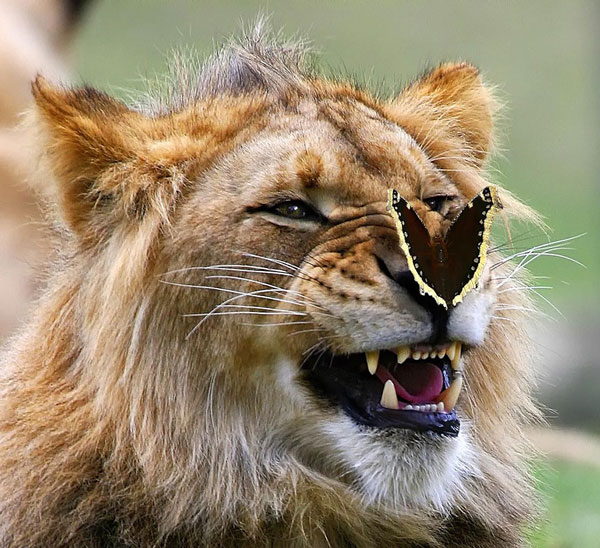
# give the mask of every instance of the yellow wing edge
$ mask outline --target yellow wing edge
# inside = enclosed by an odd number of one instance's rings
[[[461,302],[468,292],[475,288],[484,269],[491,236],[491,227],[495,216],[498,210],[502,208],[501,200],[499,200],[497,188],[493,185],[489,185],[489,189],[492,197],[492,206],[484,222],[483,233],[483,239],[480,250],[479,257],[479,262],[473,276],[470,281],[466,284],[458,295],[454,297],[451,304],[455,306]],[[478,195],[471,200],[471,202],[484,193],[484,188]]]
[[[393,206],[393,197],[394,189],[388,189],[388,200],[387,209],[394,220],[400,242],[401,249],[406,257],[409,269],[414,278],[423,292],[433,298],[436,303],[447,309],[448,307],[446,301],[439,296],[432,287],[427,284],[420,275],[416,268],[406,240],[401,222],[398,215]]]

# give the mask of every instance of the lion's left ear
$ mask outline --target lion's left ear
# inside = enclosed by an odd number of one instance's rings
[[[390,104],[393,118],[431,154],[439,155],[443,150],[454,148],[453,155],[462,154],[468,162],[479,168],[483,165],[492,147],[493,141],[493,116],[497,108],[497,103],[490,88],[484,84],[476,67],[467,63],[446,63],[433,70],[404,89]]]

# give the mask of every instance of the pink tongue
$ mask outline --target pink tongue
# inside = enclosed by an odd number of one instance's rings
[[[441,393],[443,386],[443,376],[441,370],[433,364],[426,363],[410,363],[399,365],[395,371],[396,377],[392,376],[388,369],[381,365],[377,369],[376,374],[383,384],[388,380],[392,381],[395,387],[397,395],[410,403],[420,404],[425,403],[431,403]]]

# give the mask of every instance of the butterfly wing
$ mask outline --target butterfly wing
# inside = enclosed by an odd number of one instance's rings
[[[488,186],[467,204],[450,227],[445,237],[448,265],[446,285],[451,303],[454,306],[461,302],[466,294],[475,287],[484,268],[489,244],[492,222],[495,215],[502,206],[497,195],[497,189],[493,186]]]
[[[439,304],[447,309],[447,303],[435,290],[437,280],[440,276],[439,270],[443,265],[436,263],[437,251],[437,244],[432,243],[430,235],[422,221],[410,204],[392,188],[388,192],[388,210],[394,219],[399,237],[401,248],[407,258],[408,266],[415,280],[424,294],[428,294]]]

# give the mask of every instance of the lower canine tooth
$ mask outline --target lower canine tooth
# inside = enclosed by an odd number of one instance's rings
[[[402,346],[397,348],[397,363],[400,364],[405,363],[403,362],[407,360],[410,355],[410,348],[407,346]]]
[[[389,409],[397,410],[399,407],[398,401],[394,385],[391,380],[387,380],[384,386],[381,399],[381,403],[382,407]]]
[[[380,351],[373,351],[371,352],[366,352],[366,358],[368,369],[371,375],[375,374],[378,366],[379,356]]]
[[[456,404],[462,388],[463,381],[462,376],[457,376],[453,381],[449,388],[440,394],[441,402],[444,406],[444,410],[447,412],[451,412]]]

